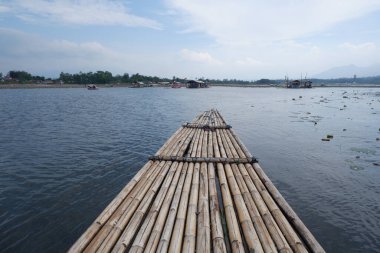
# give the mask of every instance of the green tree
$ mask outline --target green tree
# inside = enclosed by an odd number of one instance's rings
[[[128,83],[130,81],[130,77],[128,73],[124,73],[121,79],[121,82],[126,83]]]
[[[8,75],[13,79],[15,79],[22,82],[27,81],[33,80],[32,79],[32,75],[29,73],[25,71],[16,71],[12,70],[14,71],[9,71]]]

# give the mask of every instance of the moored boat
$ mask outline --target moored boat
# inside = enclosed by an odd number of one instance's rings
[[[94,85],[88,85],[87,88],[89,90],[97,90],[98,89],[96,85],[92,84]]]

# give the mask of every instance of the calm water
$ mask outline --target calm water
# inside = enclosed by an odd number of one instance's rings
[[[188,121],[206,109],[217,108],[236,131],[253,155],[259,158],[261,165],[288,201],[328,252],[380,252],[380,166],[380,141],[375,140],[380,137],[380,89],[326,88],[303,90],[232,88],[213,88],[200,90],[153,88],[139,89],[117,88],[90,91],[79,89],[0,90],[0,252],[65,252],[102,210],[146,161],[182,123]],[[334,138],[329,142],[320,141],[328,134],[333,134]]]

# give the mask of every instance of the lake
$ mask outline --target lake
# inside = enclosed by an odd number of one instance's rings
[[[147,160],[148,156],[154,154],[182,123],[190,121],[201,112],[213,108],[218,109],[253,155],[258,158],[261,165],[288,202],[328,252],[380,252],[380,110],[380,88],[323,88],[301,89],[257,88],[233,88],[213,87],[209,89],[132,88],[104,88],[94,91],[83,89],[36,89],[0,90],[0,247],[2,252],[65,252]],[[321,141],[328,133],[334,136],[330,141]]]

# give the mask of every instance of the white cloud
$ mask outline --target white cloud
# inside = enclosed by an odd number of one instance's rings
[[[244,57],[246,58],[236,60],[236,64],[246,66],[244,65],[253,66],[263,66],[267,65],[263,62],[259,60],[254,59],[250,57]]]
[[[242,0],[238,1],[222,0],[211,0],[207,1],[197,0],[166,0],[169,8],[176,10],[186,31],[194,31],[206,33],[214,38],[221,44],[238,45],[248,45],[261,41],[273,41],[293,39],[312,34],[322,31],[335,25],[340,22],[358,17],[380,9],[380,1],[376,0],[348,0],[344,1],[336,0],[311,0],[307,1],[301,0],[271,0],[267,1],[253,0]]]
[[[8,12],[10,9],[8,7],[0,5],[0,13],[3,12]]]
[[[182,49],[180,53],[183,59],[195,62],[199,62],[204,63],[215,65],[221,64],[221,62],[212,57],[208,52],[200,52],[194,51],[187,49]]]
[[[18,70],[23,69],[29,71],[40,73],[52,73],[56,74],[62,71],[76,72],[81,71],[106,70],[114,67],[118,64],[120,65],[125,56],[95,41],[91,42],[77,43],[65,40],[49,40],[45,38],[41,38],[36,35],[9,29],[0,28],[0,60],[0,71],[5,72],[14,69]]]
[[[363,50],[368,51],[372,51],[376,49],[376,44],[372,42],[368,42],[364,43],[356,44],[348,42],[346,42],[342,44],[338,47],[345,49],[355,51],[359,50],[361,51]]]
[[[65,24],[86,25],[117,25],[135,27],[143,27],[155,29],[161,29],[161,25],[157,21],[147,18],[133,15],[124,3],[120,0],[114,0],[112,1],[106,0],[34,0],[17,0],[7,4],[6,8],[10,8],[19,17],[25,20],[36,20],[43,19]]]

